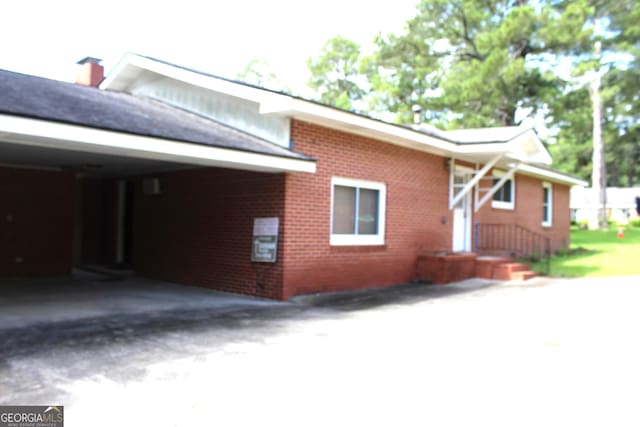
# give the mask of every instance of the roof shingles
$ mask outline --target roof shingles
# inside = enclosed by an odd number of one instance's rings
[[[265,140],[211,120],[152,99],[138,97],[124,93],[100,90],[95,88],[0,70],[0,113],[77,125],[100,129],[231,149],[303,160],[313,159]]]

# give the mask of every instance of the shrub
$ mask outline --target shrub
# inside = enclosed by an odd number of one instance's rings
[[[588,229],[588,225],[589,221],[586,219],[582,219],[584,220],[577,221],[578,228],[582,230],[584,230]]]
[[[640,217],[636,217],[638,218],[631,219],[629,222],[629,226],[635,228],[640,228]]]

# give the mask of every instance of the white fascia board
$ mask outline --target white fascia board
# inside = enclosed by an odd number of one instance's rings
[[[506,155],[510,154],[511,148],[510,144],[505,142],[499,143],[490,143],[468,144],[462,144],[457,147],[457,153],[462,154],[470,155],[477,154],[502,154]]]
[[[271,100],[261,104],[260,112],[264,114],[275,114],[288,116],[313,123],[328,126],[410,148],[445,156],[469,156],[478,155],[489,156],[504,155],[514,160],[547,164],[551,164],[551,157],[533,131],[526,132],[512,140],[501,142],[456,144],[419,132],[336,109],[293,98]],[[525,152],[524,145],[535,143],[536,153],[532,155]]]
[[[467,156],[479,155],[488,156],[502,154],[507,158],[521,162],[533,162],[547,165],[551,164],[552,159],[549,153],[533,131],[530,130],[522,134],[511,140],[502,142],[480,143],[469,143],[456,145],[454,149],[456,155]],[[527,152],[526,147],[534,147],[534,153]]]
[[[456,155],[458,145],[400,126],[387,123],[349,112],[303,100],[289,97],[288,101],[267,102],[261,105],[261,112],[265,113],[287,115],[291,117],[312,123],[326,126],[395,144],[404,146],[441,155]]]
[[[98,86],[101,90],[110,90],[125,91],[127,86],[129,85],[135,75],[134,69],[129,64],[129,60],[132,55],[127,53],[116,65],[103,80]]]
[[[514,153],[519,153],[517,159],[526,162],[531,162],[549,165],[552,163],[552,157],[544,145],[540,140],[534,130],[530,129],[516,137],[509,142]]]
[[[127,54],[121,62],[100,85],[101,89],[125,90],[132,83],[128,81],[124,85],[121,80],[127,80],[127,75],[131,73],[131,69],[141,69],[187,83],[199,87],[257,103],[261,103],[271,99],[289,98],[289,96],[250,86],[185,69],[134,54]]]
[[[295,112],[295,99],[289,96],[284,95],[280,98],[273,98],[267,101],[261,102],[259,108],[259,113],[263,115],[285,116],[292,116]]]
[[[533,165],[525,164],[520,164],[517,171],[529,175],[547,179],[553,182],[574,186],[587,186],[588,184],[586,181],[568,176],[561,173],[537,167]]]
[[[98,129],[41,120],[5,115],[0,115],[0,129],[8,136],[6,140],[16,144],[85,152],[108,155],[113,155],[201,166],[220,167],[269,172],[300,172],[315,173],[316,169],[315,161],[289,158],[204,145]],[[13,134],[16,138],[12,139]]]

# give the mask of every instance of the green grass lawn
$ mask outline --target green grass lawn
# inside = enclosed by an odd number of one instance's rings
[[[617,236],[617,228],[612,227],[609,231],[595,231],[571,229],[571,246],[572,250],[569,255],[555,256],[551,259],[550,275],[560,277],[598,277],[624,275],[640,275],[640,229],[626,229],[624,237],[620,240]],[[539,263],[532,267],[540,271],[542,267]]]

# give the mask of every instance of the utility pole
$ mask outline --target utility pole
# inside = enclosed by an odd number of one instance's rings
[[[606,197],[607,181],[606,170],[605,147],[602,128],[603,114],[602,110],[601,89],[602,71],[601,67],[602,45],[600,38],[600,17],[596,15],[594,23],[594,33],[595,37],[594,50],[595,70],[593,71],[589,89],[592,104],[593,136],[592,173],[592,188],[597,198],[597,206],[590,216],[589,223],[589,229],[604,229],[608,228],[606,204],[607,202]]]

